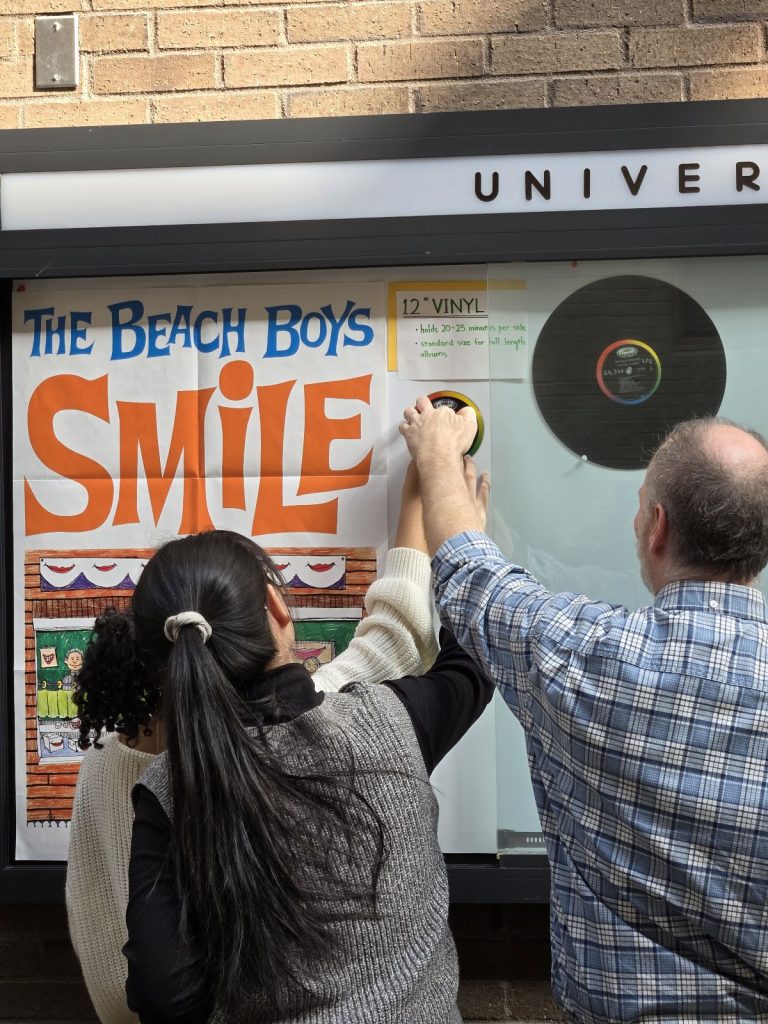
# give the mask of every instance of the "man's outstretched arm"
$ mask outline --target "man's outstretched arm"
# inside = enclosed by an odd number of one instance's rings
[[[466,407],[457,413],[447,407],[433,408],[428,398],[421,397],[407,410],[400,430],[417,465],[421,481],[426,537],[433,561],[436,601],[441,620],[495,681],[507,703],[526,721],[532,668],[539,658],[568,658],[568,652],[589,643],[589,638],[603,634],[615,617],[626,615],[626,610],[591,601],[577,594],[552,594],[522,567],[509,562],[491,540],[483,534],[489,483],[484,473],[477,484],[472,460],[462,456],[473,441],[476,424],[474,412]],[[556,685],[566,677],[564,672],[547,679]]]
[[[418,468],[424,512],[424,524],[429,553],[433,556],[444,541],[465,531],[484,530],[485,517],[479,506],[486,505],[489,485],[487,474],[481,474],[474,495],[467,485],[466,474],[474,472],[471,462],[465,462],[465,453],[471,445],[477,429],[475,411],[466,406],[457,413],[446,407],[434,408],[428,398],[421,395],[413,406],[406,409],[400,431]]]

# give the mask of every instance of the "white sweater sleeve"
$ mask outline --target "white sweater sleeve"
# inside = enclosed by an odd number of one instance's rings
[[[384,679],[396,679],[402,676],[421,673],[431,666],[437,654],[437,646],[434,632],[430,561],[426,554],[412,548],[394,548],[388,551],[384,574],[369,587],[365,601],[368,616],[361,621],[349,646],[329,664],[321,666],[313,676],[316,689],[335,692],[350,681],[378,682]]]
[[[128,871],[133,815],[131,789],[154,756],[127,747],[113,734],[106,738],[104,750],[89,750],[81,764],[74,804],[66,884],[66,900],[71,941],[79,959],[86,986],[101,1024],[138,1024],[138,1018],[128,1009],[125,990],[127,963],[121,950],[127,939],[125,917],[128,895]]]

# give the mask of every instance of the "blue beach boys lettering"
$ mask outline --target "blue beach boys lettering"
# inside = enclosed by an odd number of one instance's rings
[[[245,352],[245,335],[247,312],[246,307],[196,310],[192,305],[177,305],[174,312],[146,314],[144,303],[136,298],[108,305],[111,331],[111,360],[124,360],[144,355],[148,358],[168,356],[173,346],[209,353],[217,352],[220,359]],[[32,325],[31,357],[89,355],[95,343],[87,340],[86,327],[92,323],[92,312],[76,311],[60,314],[52,307],[24,310],[24,323]]]
[[[165,312],[149,313],[141,299],[128,298],[107,305],[111,361],[123,361],[143,356],[150,359],[169,356],[173,348],[190,349],[209,354],[217,353],[220,360],[246,352],[247,307],[210,309],[180,304]],[[367,347],[375,340],[370,306],[359,306],[349,297],[341,310],[328,303],[317,309],[305,309],[294,303],[265,306],[266,322],[266,345],[263,358],[293,357],[303,349],[318,350],[326,356],[336,357],[344,347]],[[91,355],[95,343],[85,333],[93,318],[92,312],[72,311],[60,314],[51,307],[24,310],[24,322],[32,327],[31,357]]]
[[[44,355],[87,355],[91,353],[94,343],[86,344],[86,326],[92,323],[92,312],[72,311],[67,314],[57,315],[53,306],[39,309],[24,310],[24,323],[32,323],[33,337],[30,355],[35,358]]]
[[[227,358],[232,352],[245,353],[245,330],[247,309],[243,307],[237,309],[235,317],[233,307],[224,308],[219,311],[205,310],[195,312],[191,305],[178,305],[173,316],[170,312],[148,315],[144,326],[145,313],[144,304],[138,300],[127,300],[107,306],[111,316],[112,360],[129,359],[146,353],[147,358],[168,356],[173,345],[185,348],[193,348],[204,353],[218,352],[219,358]]]
[[[323,305],[319,311],[305,312],[298,304],[287,304],[264,307],[267,314],[267,334],[265,358],[287,357],[295,355],[302,345],[311,349],[319,349],[326,345],[325,356],[337,356],[339,343],[343,346],[365,347],[374,340],[374,330],[370,323],[370,307],[357,307],[353,300],[347,299],[343,312],[335,313],[331,304]]]

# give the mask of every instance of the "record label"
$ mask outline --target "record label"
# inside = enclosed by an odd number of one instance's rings
[[[559,440],[578,456],[611,469],[644,469],[662,438],[678,423],[689,418],[716,415],[722,402],[726,379],[726,361],[721,339],[709,315],[689,294],[663,281],[645,276],[625,275],[600,279],[574,292],[552,312],[537,339],[532,365],[533,392],[542,417]]]
[[[620,340],[607,347],[600,356],[597,366],[597,382],[603,393],[609,398],[622,404],[635,405],[647,400],[654,394],[661,380],[661,367],[659,358],[651,347],[637,340]]]

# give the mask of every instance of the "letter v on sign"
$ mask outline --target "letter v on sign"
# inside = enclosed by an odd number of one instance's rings
[[[637,196],[642,186],[648,167],[644,163],[641,167],[635,178],[633,178],[631,173],[626,165],[622,165],[621,170],[622,174],[632,196]]]

